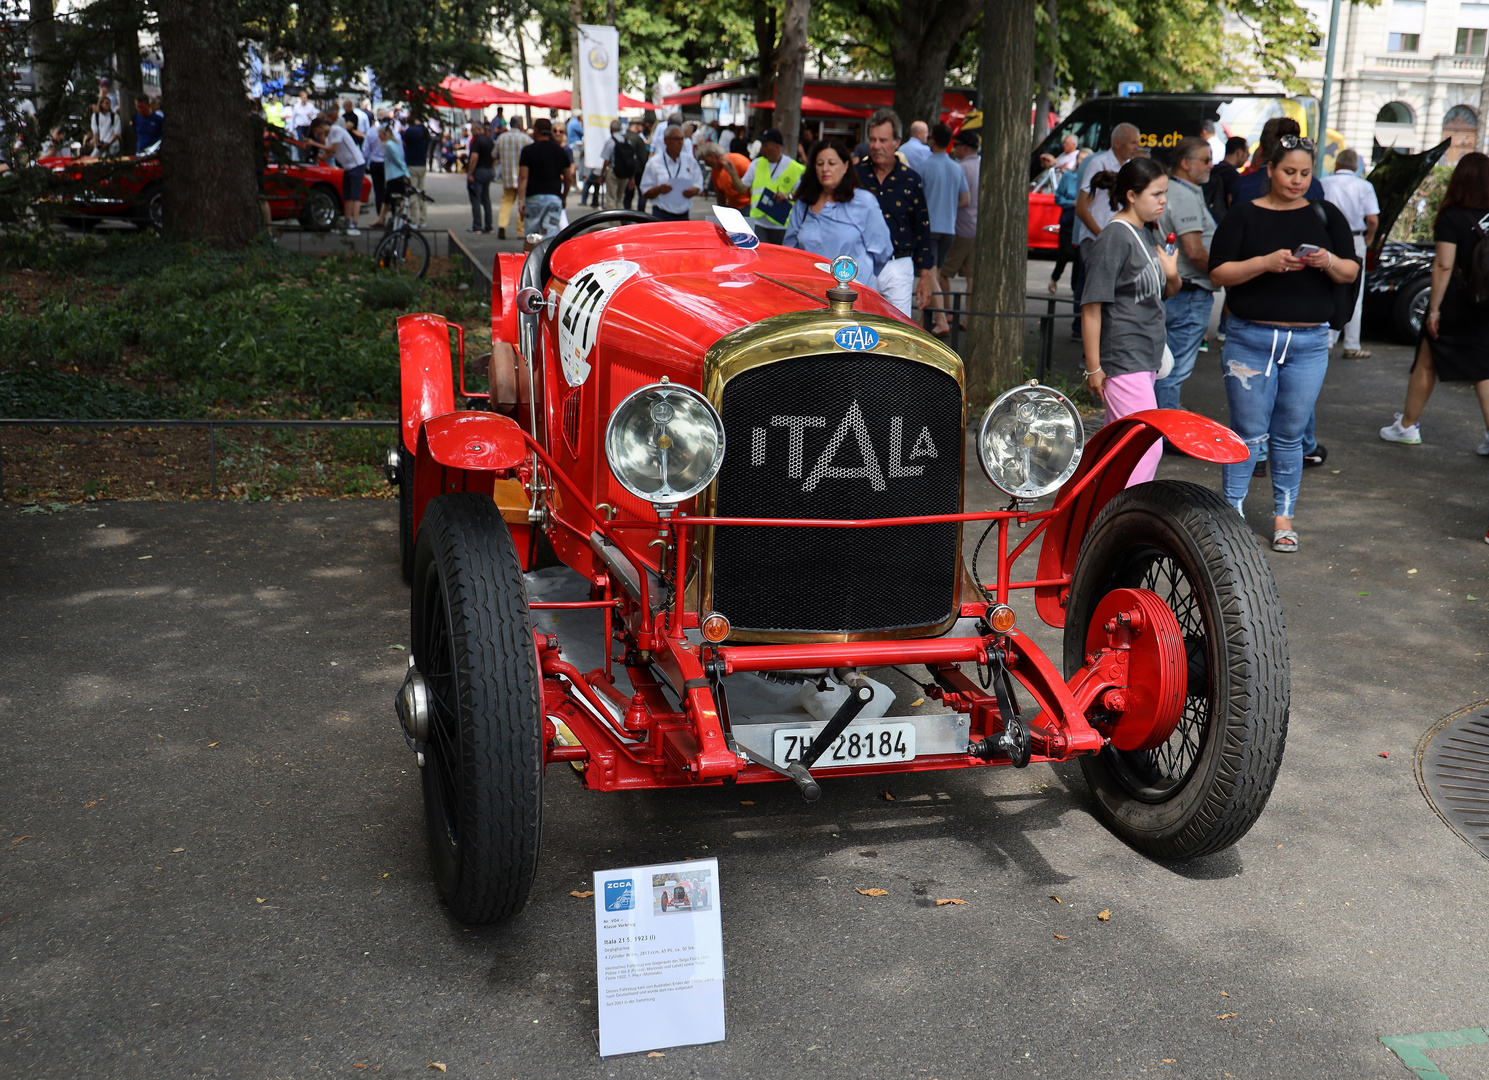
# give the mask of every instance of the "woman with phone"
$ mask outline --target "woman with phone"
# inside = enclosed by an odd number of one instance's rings
[[[1081,313],[1082,337],[1087,387],[1105,403],[1108,425],[1132,413],[1157,407],[1154,387],[1163,358],[1166,336],[1164,299],[1181,289],[1176,254],[1163,248],[1161,239],[1149,226],[1165,209],[1169,177],[1162,167],[1145,157],[1130,158],[1118,172],[1102,171],[1092,178],[1092,191],[1105,190],[1116,214],[1097,236],[1084,267]],[[1127,487],[1152,480],[1162,456],[1162,441],[1155,443],[1134,468]]]
[[[1313,178],[1315,142],[1310,138],[1282,135],[1268,160],[1268,190],[1258,198],[1233,204],[1213,237],[1210,254],[1210,281],[1226,289],[1229,314],[1222,358],[1232,429],[1246,442],[1251,454],[1245,463],[1221,466],[1225,499],[1241,513],[1260,451],[1265,447],[1269,457],[1274,507],[1273,550],[1294,553],[1300,544],[1293,524],[1303,465],[1303,435],[1328,368],[1329,321],[1335,312],[1334,285],[1353,283],[1360,270],[1348,221],[1331,203],[1305,197]]]
[[[1382,440],[1418,445],[1421,441],[1419,419],[1437,381],[1473,381],[1485,423],[1485,437],[1476,449],[1479,455],[1489,456],[1489,306],[1475,305],[1470,297],[1475,249],[1489,231],[1489,156],[1477,152],[1466,154],[1457,162],[1434,223],[1435,254],[1428,307],[1411,372],[1403,413],[1397,413],[1394,423],[1380,430]]]

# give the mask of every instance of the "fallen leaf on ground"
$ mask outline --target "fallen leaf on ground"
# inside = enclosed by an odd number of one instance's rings
[[[29,838],[29,834],[27,834],[14,839],[10,842],[13,844],[18,844],[25,840],[25,839]]]
[[[84,804],[84,809],[89,809],[97,805],[104,800],[101,799],[95,799]]]
[[[862,895],[875,897],[888,895],[888,891],[880,888],[871,888],[867,889],[857,889],[856,891]]]
[[[925,700],[923,697],[919,697],[910,703],[910,707],[917,707],[923,705]]]
[[[1477,601],[1478,597],[1471,595],[1467,595],[1466,598],[1469,601]]]
[[[138,557],[137,561],[141,561],[148,560],[154,557],[150,555]]]
[[[572,897],[581,899],[590,897],[594,895],[593,890],[585,891],[579,891],[571,891],[569,895]]]
[[[365,1070],[368,1068],[367,1064],[354,1062],[352,1067]]]
[[[1220,994],[1225,997],[1230,997],[1230,995],[1225,991],[1221,991]]]
[[[961,906],[966,904],[966,901],[958,899],[947,898],[949,899],[936,899],[936,906],[955,905]]]
[[[1069,936],[1054,933],[1054,937],[1059,940],[1067,940]]]
[[[881,793],[881,798],[887,801],[894,801],[895,798],[890,791],[886,790]]]
[[[1389,758],[1389,752],[1381,751],[1378,756],[1382,758]]]
[[[1112,914],[1110,909],[1105,909],[1095,915],[1097,919],[1104,922],[1110,921]]]
[[[428,1069],[432,1069],[437,1070],[443,1073],[448,1071],[445,1063],[439,1062],[429,1062],[426,1067]]]
[[[1050,894],[1049,898],[1053,900],[1058,904],[1063,904],[1063,901],[1056,895]]]
[[[185,849],[181,847],[173,849],[173,853],[180,853],[185,851]]]
[[[1233,1013],[1218,1014],[1217,1019],[1222,1020],[1233,1018],[1239,1014],[1231,1012]]]
[[[1170,1058],[1165,1058],[1160,1060],[1164,1063],[1176,1063],[1176,1059]]]
[[[755,802],[752,800],[740,800],[739,804],[745,806],[750,806],[755,805]]]
[[[1414,568],[1407,571],[1408,574],[1415,574],[1419,572]]]
[[[664,1058],[665,1054],[661,1052],[653,1051],[647,1054],[647,1058]]]
[[[266,902],[266,898],[255,898],[257,903],[261,904]]]
[[[215,747],[219,745],[219,742],[214,742],[207,745],[210,747]]]

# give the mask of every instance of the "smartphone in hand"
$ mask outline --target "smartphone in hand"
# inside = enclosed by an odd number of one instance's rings
[[[1319,246],[1311,244],[1302,244],[1292,252],[1293,256],[1300,259],[1304,259],[1322,250]]]

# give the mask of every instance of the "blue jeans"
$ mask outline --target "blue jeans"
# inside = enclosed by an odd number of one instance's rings
[[[555,234],[559,229],[559,223],[563,207],[559,196],[548,194],[528,195],[523,206],[524,229],[526,233],[537,233],[546,238]]]
[[[1260,450],[1268,447],[1275,515],[1293,518],[1302,473],[1303,437],[1328,366],[1328,325],[1303,328],[1273,327],[1230,316],[1222,358],[1232,429],[1246,442],[1251,454],[1246,462],[1221,466],[1225,499],[1241,512]]]
[[[1163,409],[1179,409],[1182,383],[1192,374],[1200,345],[1208,328],[1213,306],[1213,294],[1203,289],[1184,290],[1165,300],[1167,345],[1174,358],[1173,368],[1169,375],[1154,384],[1157,407]]]

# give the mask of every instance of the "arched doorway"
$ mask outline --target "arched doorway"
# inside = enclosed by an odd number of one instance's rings
[[[1463,154],[1473,151],[1477,145],[1478,129],[1478,118],[1474,109],[1468,105],[1458,104],[1449,109],[1444,117],[1442,128],[1443,139],[1451,139],[1451,146],[1444,160],[1449,163],[1457,161]]]
[[[1382,106],[1377,115],[1374,127],[1374,160],[1379,160],[1385,148],[1393,148],[1400,152],[1409,154],[1414,152],[1416,140],[1415,115],[1410,106],[1402,101],[1393,101]]]

